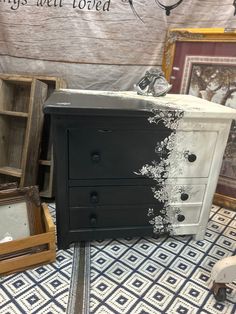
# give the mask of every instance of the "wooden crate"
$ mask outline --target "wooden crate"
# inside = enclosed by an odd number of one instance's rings
[[[3,243],[0,243],[0,274],[4,274],[4,275],[16,272],[25,270],[29,268],[36,267],[42,264],[54,262],[56,257],[55,234],[55,226],[53,222],[47,206],[44,202],[41,206],[41,216],[43,228],[42,232],[28,237]]]

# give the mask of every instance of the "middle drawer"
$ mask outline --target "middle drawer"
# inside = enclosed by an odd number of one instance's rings
[[[72,207],[95,206],[104,205],[118,205],[149,204],[155,202],[159,202],[160,196],[164,196],[164,192],[159,187],[152,185],[110,185],[108,186],[87,186],[73,187],[69,188],[69,206]],[[169,184],[165,190],[166,194],[164,198],[168,198],[169,203],[173,204],[184,203],[201,203],[203,200],[205,192],[205,184],[199,185],[200,184],[192,185],[171,185]]]

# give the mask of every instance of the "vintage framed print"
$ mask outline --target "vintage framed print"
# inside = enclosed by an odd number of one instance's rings
[[[236,31],[231,29],[214,28],[210,29],[172,29],[168,32],[164,51],[162,68],[167,79],[172,85],[171,93],[176,93],[191,94],[229,107],[236,108]],[[214,199],[214,203],[228,208],[236,209],[236,124],[233,122],[225,152],[219,179]]]
[[[41,211],[39,194],[38,190],[36,186],[31,187],[7,189],[0,190],[0,213],[1,217],[0,224],[0,243],[2,243],[9,240],[9,241],[16,240],[28,237],[42,232],[42,228],[40,216],[40,211]]]

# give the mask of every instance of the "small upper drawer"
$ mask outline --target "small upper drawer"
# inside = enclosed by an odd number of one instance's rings
[[[208,177],[214,153],[217,139],[217,132],[213,131],[178,131],[175,139],[173,144],[174,148],[170,155],[170,165],[169,178],[174,177],[184,178],[185,177]]]
[[[75,128],[68,131],[69,155],[69,179],[87,179],[124,178],[137,178],[137,176],[134,172],[139,170],[143,165],[151,161],[160,158],[155,152],[156,143],[163,140],[169,133],[169,131],[152,130],[144,129],[139,130],[125,129],[78,129]]]

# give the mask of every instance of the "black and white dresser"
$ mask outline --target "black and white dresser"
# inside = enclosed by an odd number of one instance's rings
[[[52,115],[54,158],[56,173],[56,207],[58,242],[59,248],[67,248],[71,242],[97,239],[166,234],[181,235],[192,234],[195,239],[203,239],[216,186],[232,119],[236,118],[235,110],[188,95],[168,95],[164,97],[139,96],[134,92],[109,92],[78,90],[61,90],[56,92],[45,102],[44,113]]]

